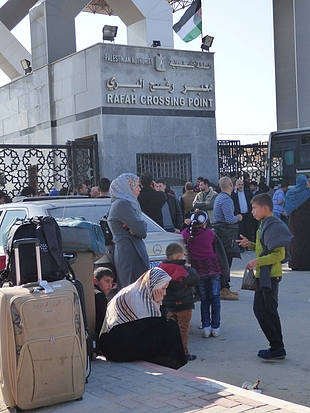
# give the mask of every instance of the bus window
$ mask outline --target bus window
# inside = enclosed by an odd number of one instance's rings
[[[287,167],[292,166],[294,163],[294,152],[291,150],[284,152],[284,161],[286,162],[284,162]]]
[[[268,170],[267,183],[273,181],[277,184],[283,181],[287,181],[289,185],[295,185],[297,175],[302,173],[306,174],[310,174],[310,129],[305,130],[299,129],[285,131],[273,132],[269,136],[268,159]]]

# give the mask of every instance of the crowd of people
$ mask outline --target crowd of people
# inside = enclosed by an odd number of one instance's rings
[[[290,246],[292,254],[295,240],[293,228],[301,214],[296,214],[290,231],[284,217],[290,216],[301,207],[307,208],[310,201],[309,183],[307,177],[299,177],[296,186],[288,191],[284,182],[276,190],[272,183],[268,188],[263,179],[257,185],[240,178],[222,177],[217,185],[210,183],[208,179],[200,177],[195,186],[190,181],[185,184],[183,194],[179,199],[170,192],[165,180],[160,178],[154,182],[151,173],[143,173],[140,178],[131,174],[123,174],[111,183],[112,204],[108,220],[117,247],[119,235],[125,244],[118,251],[117,283],[121,279],[117,294],[107,306],[107,314],[98,335],[99,351],[109,359],[117,361],[146,360],[176,369],[198,357],[189,351],[189,331],[193,308],[197,299],[197,288],[199,293],[202,338],[216,337],[220,335],[221,299],[238,300],[238,293],[230,290],[230,269],[233,258],[237,258],[246,250],[256,251],[256,258],[247,262],[247,268],[256,270],[256,288],[253,305],[254,313],[270,347],[259,351],[257,356],[263,359],[283,359],[286,355],[278,309],[278,297],[279,283],[282,278],[282,263]],[[184,256],[185,251],[181,244],[175,243],[168,244],[166,258],[159,267],[151,270],[140,267],[146,252],[143,248],[143,239],[145,235],[140,227],[134,229],[141,219],[141,211],[147,214],[158,224],[182,235],[189,251],[191,264],[186,263]],[[182,222],[177,222],[175,213],[177,201],[182,213]],[[126,203],[130,213],[128,217],[116,205]],[[153,276],[161,281],[156,288]],[[281,207],[280,216],[273,212]],[[138,262],[132,269],[131,261]],[[155,338],[160,330],[161,339]],[[115,184],[119,191],[115,196]],[[174,197],[173,203],[167,200]]]
[[[90,180],[86,179],[83,183],[78,183],[74,189],[70,186],[64,186],[58,190],[56,189],[49,190],[51,191],[37,190],[33,187],[29,185],[24,186],[20,192],[16,196],[12,197],[8,195],[4,190],[0,190],[0,204],[20,201],[24,198],[34,197],[59,196],[87,196],[93,198],[110,198],[109,194],[110,186],[111,181],[107,178],[101,178],[97,185],[92,186]]]
[[[96,318],[97,352],[114,361],[145,360],[176,369],[198,357],[189,351],[189,331],[192,314],[198,294],[200,303],[202,338],[219,337],[221,318],[221,300],[238,300],[238,293],[230,290],[230,269],[234,258],[240,258],[243,251],[250,250],[256,251],[256,257],[247,263],[248,270],[255,269],[256,285],[253,309],[259,324],[269,343],[269,348],[258,351],[258,357],[265,359],[283,359],[286,355],[278,307],[278,297],[279,283],[282,278],[282,262],[289,259],[289,267],[295,270],[310,270],[310,259],[307,253],[310,237],[309,232],[310,181],[306,175],[298,176],[296,186],[288,190],[287,182],[282,182],[277,189],[272,182],[267,186],[262,176],[257,184],[246,173],[241,178],[234,173],[220,178],[218,184],[211,183],[207,178],[199,177],[195,185],[191,182],[186,182],[182,195],[178,198],[163,178],[153,179],[152,173],[146,172],[139,177],[131,173],[123,173],[111,182],[106,178],[102,178],[95,187],[86,182],[77,185],[73,192],[70,188],[41,195],[69,195],[112,198],[107,220],[113,237],[115,274],[109,268],[98,268],[94,274],[94,289],[96,308]],[[181,243],[172,243],[167,246],[166,259],[156,268],[149,270],[149,260],[144,241],[147,230],[142,211],[167,231],[181,234],[188,249],[191,263],[185,261],[185,250]],[[117,293],[108,304],[106,297],[116,280],[117,273]],[[34,196],[34,190],[26,186],[19,196]],[[0,192],[0,199],[5,200],[5,194]]]

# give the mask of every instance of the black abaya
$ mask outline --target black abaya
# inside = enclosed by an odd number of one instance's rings
[[[150,317],[129,322],[115,326],[107,333],[101,334],[99,342],[99,346],[102,353],[108,359],[112,361],[123,362],[142,360],[163,366],[178,369],[187,363],[183,347],[178,324],[172,319],[167,319],[163,317]]]
[[[291,257],[289,263],[289,267],[295,270],[310,270],[310,253],[309,255],[310,247],[310,197],[308,200],[303,204],[291,213],[289,217],[289,228],[294,236],[290,243],[290,253]]]

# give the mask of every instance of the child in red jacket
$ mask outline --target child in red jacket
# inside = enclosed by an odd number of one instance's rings
[[[167,310],[167,317],[175,319],[178,323],[181,335],[184,350],[187,361],[195,360],[197,356],[189,353],[188,347],[189,331],[191,318],[195,300],[193,288],[192,287],[198,284],[199,279],[199,275],[194,269],[187,265],[185,265],[184,253],[185,251],[183,246],[178,243],[170,243],[166,249],[166,259],[158,266],[162,269],[167,272],[172,279],[169,284],[163,301],[163,305]]]

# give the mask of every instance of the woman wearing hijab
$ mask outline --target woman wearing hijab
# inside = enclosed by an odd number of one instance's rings
[[[186,364],[186,360],[178,324],[172,319],[167,319],[162,316],[160,308],[163,298],[166,294],[166,290],[171,278],[166,272],[159,268],[155,267],[142,275],[137,281],[121,290],[108,304],[106,316],[100,335],[99,346],[102,354],[112,361],[127,362],[138,360],[147,361],[167,367],[177,369]]]
[[[290,253],[291,257],[289,263],[289,267],[294,270],[310,270],[310,253],[309,255],[310,247],[310,191],[308,179],[305,175],[300,175],[297,179],[296,186],[291,189],[289,189],[285,197],[284,204],[284,209],[289,216],[289,228],[294,237],[290,243]]]
[[[117,275],[117,283],[118,291],[136,281],[143,273],[149,269],[149,260],[145,245],[143,240],[147,234],[146,224],[142,216],[140,205],[137,199],[140,192],[139,180],[138,176],[128,173],[124,173],[112,181],[110,188],[111,200],[111,206],[108,217],[108,223],[113,236],[113,241],[115,245],[114,254],[114,262]]]

